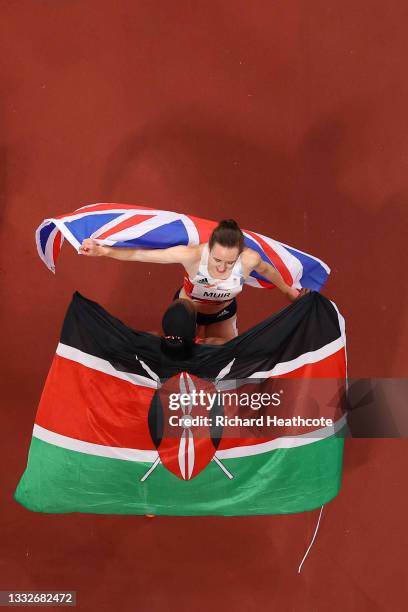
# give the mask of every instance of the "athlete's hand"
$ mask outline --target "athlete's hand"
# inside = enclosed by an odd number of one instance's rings
[[[309,288],[303,288],[299,291],[298,295],[297,299],[298,299],[309,293],[311,293],[312,290]]]
[[[88,239],[84,239],[78,251],[79,254],[90,256],[102,256],[106,255],[106,247],[98,244],[95,239],[90,238],[86,238]]]
[[[293,302],[307,294],[311,292],[311,289],[307,288],[302,288],[299,292],[299,290],[292,287],[288,289],[287,294],[288,298]]]

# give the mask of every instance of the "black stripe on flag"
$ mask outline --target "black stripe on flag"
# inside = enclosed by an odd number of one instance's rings
[[[64,321],[61,336],[62,343],[108,361],[118,370],[148,376],[146,369],[141,365],[140,359],[161,378],[167,378],[184,370],[203,378],[213,379],[229,362],[235,361],[227,378],[246,378],[258,371],[269,371],[278,363],[293,360],[304,353],[317,350],[339,338],[341,333],[337,312],[332,303],[318,292],[308,294],[224,345],[196,345],[188,361],[170,359],[162,353],[160,337],[134,330],[109,313],[97,303],[75,292]]]

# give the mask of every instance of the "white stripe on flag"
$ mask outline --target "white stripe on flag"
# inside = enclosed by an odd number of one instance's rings
[[[320,264],[325,270],[329,275],[331,271],[331,270],[329,266],[323,261],[321,259],[314,256],[299,249],[281,242],[280,243],[283,247],[292,249],[292,250],[300,253],[312,259]]]
[[[150,211],[151,218],[129,227],[113,233],[107,238],[98,239],[98,236],[113,228],[132,216],[136,218],[141,215],[141,212],[132,210],[125,213],[119,217],[107,223],[96,230],[90,237],[97,239],[101,245],[108,241],[112,243],[133,240],[142,236],[149,232],[178,219],[179,215],[172,213],[158,214],[159,211]]]
[[[217,384],[217,382],[224,378],[230,371],[234,363],[236,358],[233,358],[217,375],[215,379],[215,383]]]
[[[185,456],[186,448],[186,432],[188,432],[188,430],[184,429],[181,436],[179,444],[178,455],[178,461],[180,472],[185,480],[186,478],[186,460]]]
[[[46,243],[45,254],[45,259],[48,263],[51,270],[55,270],[55,265],[53,252],[54,248],[54,242],[59,232],[59,228],[55,227],[50,234],[48,238]]]
[[[132,449],[120,447],[112,447],[88,442],[68,437],[46,429],[35,423],[33,430],[33,437],[37,438],[46,442],[62,448],[91,455],[100,456],[116,459],[149,463],[153,463],[158,457],[158,452],[155,450],[148,450]]]
[[[195,456],[195,451],[193,435],[192,431],[189,428],[188,433],[188,449],[187,453],[188,459],[188,478],[190,479],[194,468]]]
[[[316,350],[304,353],[298,357],[290,361],[278,363],[270,371],[260,371],[256,372],[247,378],[257,378],[261,379],[273,376],[277,376],[288,373],[305,365],[316,363],[336,353],[344,347],[344,341],[341,337]]]
[[[187,232],[188,236],[188,246],[194,245],[198,245],[200,240],[198,231],[195,225],[191,219],[185,215],[180,215],[180,219],[183,223]]]
[[[55,227],[50,233],[45,244],[45,251],[44,253],[41,244],[41,231],[46,227],[51,224],[46,220],[38,227],[35,233],[37,250],[38,254],[43,261],[47,267],[51,272],[55,273],[55,264],[53,256],[53,244],[56,236],[59,230]]]
[[[65,344],[59,343],[55,353],[62,357],[78,363],[90,369],[105,373],[109,375],[129,382],[135,385],[157,389],[158,384],[157,382],[149,378],[129,372],[124,372],[117,370],[107,361],[95,356],[89,354]]]
[[[285,265],[289,270],[292,276],[293,282],[293,286],[300,288],[301,286],[299,282],[303,274],[303,265],[297,257],[287,250],[286,246],[281,243],[266,236],[260,235],[260,236],[279,256],[282,260]]]
[[[66,226],[64,222],[59,219],[52,219],[51,221],[55,223],[56,226],[61,232],[65,237],[70,244],[78,251],[78,250],[81,245],[81,244],[77,239]]]
[[[258,444],[232,448],[223,450],[216,451],[216,457],[220,459],[226,459],[243,457],[256,455],[279,449],[289,449],[311,444],[332,436],[339,431],[345,426],[347,416],[345,414],[331,426],[327,426],[317,430],[296,436],[290,436],[278,438],[274,440]]]
[[[272,250],[274,250],[281,259],[288,270],[292,278],[292,286],[300,289],[301,285],[299,281],[303,274],[303,267],[302,263],[277,241],[260,234],[254,233],[254,235],[250,235],[245,232],[243,232],[245,236],[256,244],[269,259],[269,257],[255,236],[264,240]],[[250,276],[245,279],[245,283],[258,288],[262,286],[256,278],[252,276]],[[276,266],[271,259],[271,265],[277,270]]]
[[[154,450],[131,449],[118,447],[112,447],[91,443],[61,435],[35,424],[33,430],[33,436],[46,442],[65,449],[92,455],[124,460],[152,463],[158,459],[158,452]],[[295,448],[310,444],[332,436],[346,424],[346,414],[330,427],[326,427],[310,432],[296,436],[278,438],[271,441],[253,445],[234,447],[216,452],[216,458],[223,459],[238,458],[266,453],[274,450]]]

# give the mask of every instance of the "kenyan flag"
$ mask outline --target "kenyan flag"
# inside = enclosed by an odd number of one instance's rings
[[[15,499],[29,510],[48,513],[80,512],[114,514],[211,515],[245,515],[301,512],[318,507],[335,497],[340,489],[345,418],[343,409],[346,369],[344,321],[333,303],[316,292],[307,295],[223,346],[197,345],[188,361],[174,361],[163,354],[158,337],[129,328],[94,302],[76,292],[66,314],[60,340],[45,385],[36,416],[26,469],[15,492]],[[253,407],[253,399],[261,394],[282,400],[279,405]],[[238,404],[225,404],[227,393],[237,396]],[[183,396],[188,399],[176,409],[171,402]],[[313,420],[305,425],[296,423],[295,417]],[[333,425],[317,424],[319,419],[332,419]],[[265,425],[268,417],[275,418],[275,424]],[[202,401],[195,405],[192,397],[200,397]],[[235,417],[234,425],[226,421]]]

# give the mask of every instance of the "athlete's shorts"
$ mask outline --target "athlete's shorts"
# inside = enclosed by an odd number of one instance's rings
[[[203,313],[197,312],[197,325],[208,325],[230,319],[237,314],[237,303],[235,297],[230,304],[219,311],[215,313]],[[173,300],[178,299],[180,294],[181,288],[175,294]]]

